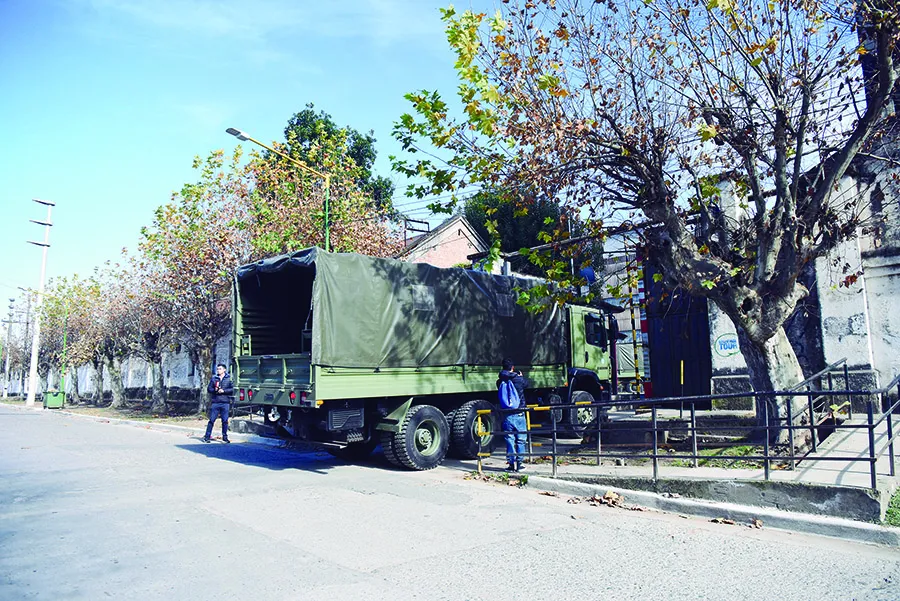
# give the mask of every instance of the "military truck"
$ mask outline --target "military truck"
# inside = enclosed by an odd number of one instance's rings
[[[518,294],[546,284],[540,280],[492,274],[460,268],[445,268],[311,248],[243,265],[235,273],[233,291],[233,377],[237,406],[251,406],[278,437],[321,443],[334,455],[352,460],[363,457],[381,443],[386,458],[395,465],[419,471],[437,467],[448,453],[461,458],[475,458],[479,448],[476,411],[496,407],[497,376],[502,358],[509,356],[528,378],[527,402],[542,405],[563,404],[557,411],[561,424],[576,434],[598,417],[596,407],[586,406],[607,393],[610,374],[609,314],[594,307],[553,305],[536,315],[517,303]],[[489,418],[486,429],[499,430],[495,417]],[[480,438],[483,449],[491,445],[490,433]]]

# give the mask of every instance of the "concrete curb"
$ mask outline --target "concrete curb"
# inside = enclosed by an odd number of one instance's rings
[[[666,512],[709,518],[723,518],[732,520],[737,524],[751,525],[752,520],[759,519],[764,528],[772,528],[895,547],[900,547],[900,529],[841,518],[789,512],[768,508],[744,506],[731,503],[662,496],[656,493],[562,480],[539,476],[529,476],[527,486],[533,488],[575,496],[602,496],[610,490],[622,496],[626,504],[641,506]]]

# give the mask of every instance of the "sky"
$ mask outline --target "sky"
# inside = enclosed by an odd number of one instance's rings
[[[36,198],[53,202],[46,278],[90,275],[95,267],[119,259],[123,248],[135,249],[141,227],[152,224],[153,212],[186,183],[198,180],[191,161],[216,149],[232,150],[239,141],[224,132],[234,126],[263,141],[282,140],[287,119],[310,103],[330,114],[337,124],[375,133],[379,155],[375,172],[393,178],[398,188],[395,205],[412,202],[399,196],[406,182],[390,172],[389,155],[402,152],[390,135],[394,122],[412,107],[402,96],[410,91],[439,89],[446,99],[454,95],[457,82],[439,11],[451,0],[78,0],[0,0],[0,258],[0,312],[5,316],[8,299],[20,296],[19,288],[38,288],[43,250],[27,241],[43,241],[45,228],[28,220],[47,221],[47,207],[31,201]],[[420,204],[408,206],[415,218],[429,217]],[[492,0],[475,0],[482,10],[494,11]],[[472,6],[468,0],[456,1],[459,11]]]

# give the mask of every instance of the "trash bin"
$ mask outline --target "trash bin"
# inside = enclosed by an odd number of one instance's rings
[[[43,406],[45,409],[54,408],[63,408],[65,401],[65,393],[57,391],[47,391],[43,397]]]

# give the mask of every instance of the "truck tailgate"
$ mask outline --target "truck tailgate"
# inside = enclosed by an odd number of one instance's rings
[[[300,354],[280,355],[246,356],[236,357],[238,371],[237,376],[237,384],[242,387],[255,386],[302,387],[310,385],[310,354],[305,352]]]

